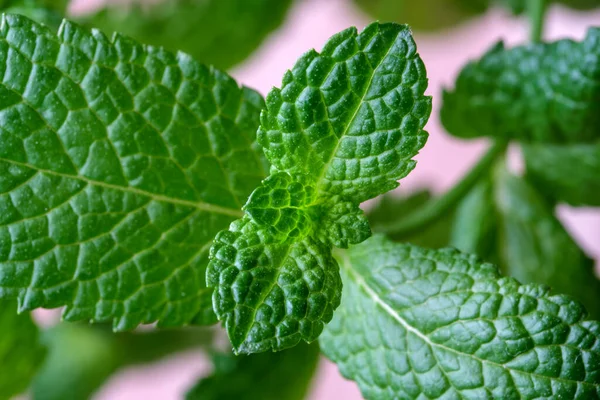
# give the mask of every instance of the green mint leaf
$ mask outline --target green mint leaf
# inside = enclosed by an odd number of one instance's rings
[[[456,214],[452,226],[452,231],[448,245],[467,253],[475,254],[487,260],[492,260],[496,252],[498,223],[494,201],[494,194],[491,179],[485,179],[471,190],[471,191],[461,202],[457,208]]]
[[[549,144],[532,144],[523,146],[523,151],[528,178],[549,198],[559,201],[563,201],[576,206],[588,205],[593,206],[600,206],[600,140],[592,144],[575,144],[562,146]]]
[[[501,42],[487,52],[481,60],[469,64],[460,72],[454,90],[444,92],[441,116],[443,124],[451,134],[467,138],[487,135],[499,138],[517,139],[528,142],[569,143],[589,143],[597,140],[600,115],[597,111],[597,100],[600,95],[600,55],[598,51],[600,44],[600,29],[591,28],[583,41],[562,40],[551,43],[530,44],[506,50]]]
[[[343,376],[356,381],[366,399],[400,398],[597,398],[600,394],[600,322],[584,320],[585,312],[581,305],[565,296],[549,294],[547,287],[536,285],[522,285],[512,278],[501,278],[494,266],[452,249],[430,250],[404,244],[396,244],[380,235],[342,254],[342,267],[344,283],[343,302],[320,339],[323,352],[338,365]]]
[[[9,399],[24,392],[29,385],[45,355],[46,351],[40,342],[38,329],[32,320],[29,312],[19,315],[15,313],[15,304],[9,301],[0,301],[0,363],[4,372],[0,374],[0,399]]]
[[[292,349],[274,353],[266,353],[247,356],[235,356],[228,354],[219,354],[215,356],[215,371],[211,376],[202,379],[187,393],[186,400],[192,400],[200,399],[205,400],[237,399],[250,400],[303,400],[308,391],[319,360],[319,348],[316,344],[310,345],[301,344]]]
[[[226,69],[242,61],[258,47],[268,35],[282,23],[292,0],[162,0],[149,5],[138,0],[128,6],[116,4],[107,5],[97,13],[79,18],[80,22],[88,26],[97,28],[107,33],[119,32],[147,44],[164,47],[172,51],[182,50],[202,62]]]
[[[332,246],[344,247],[361,242],[371,234],[368,221],[358,206],[361,202],[398,186],[398,181],[415,168],[413,158],[425,143],[428,134],[422,129],[431,111],[431,99],[423,94],[427,83],[424,67],[407,25],[374,23],[359,34],[354,27],[331,37],[320,54],[313,50],[306,53],[284,77],[282,89],[273,89],[267,98],[267,109],[262,112],[258,138],[272,166],[270,176],[253,192],[244,208],[247,214],[218,235],[211,249],[211,259],[207,272],[207,286],[214,288],[213,305],[218,318],[224,321],[235,352],[245,353],[285,349],[303,341],[311,342],[317,338],[340,302],[341,284],[337,263],[331,254]]]
[[[404,0],[355,0],[356,4],[371,17],[385,21],[394,21],[409,24],[411,28],[417,30],[432,31],[439,30],[453,26],[472,17],[476,16],[484,12],[488,7],[489,0],[422,0],[418,1]]]
[[[495,202],[500,220],[499,245],[498,253],[503,262],[504,272],[525,283],[534,282],[547,284],[558,292],[568,294],[576,298],[584,304],[593,318],[600,319],[600,281],[594,274],[594,262],[587,257],[553,214],[553,210],[535,190],[525,181],[500,169],[496,174]]]
[[[434,197],[429,189],[420,189],[414,192],[400,195],[393,193],[387,193],[376,200],[372,208],[368,210],[367,215],[370,223],[374,232],[381,232],[381,229],[391,222],[401,221],[405,218],[418,210]],[[424,229],[420,229],[409,235],[401,234],[389,234],[388,237],[399,242],[409,242],[416,245],[435,248],[447,246],[449,242],[452,227],[454,212],[449,212],[443,217],[433,223]]]
[[[61,323],[43,332],[41,340],[48,347],[48,355],[35,379],[31,388],[32,399],[40,400],[89,399],[107,380],[111,376],[120,369],[132,365],[156,361],[175,352],[210,343],[211,336],[207,329],[164,330],[130,333],[131,332],[113,334],[107,325],[88,325],[72,323]]]
[[[263,100],[255,91],[240,87],[224,73],[204,67],[183,53],[175,55],[161,49],[145,46],[117,34],[110,40],[98,31],[88,31],[65,21],[57,34],[21,16],[6,15],[0,27],[0,117],[2,121],[0,157],[0,210],[0,298],[18,298],[20,310],[66,306],[63,317],[67,320],[111,321],[117,330],[133,329],[137,324],[158,321],[160,326],[177,326],[192,323],[212,323],[211,290],[205,287],[205,273],[210,245],[215,234],[241,215],[240,207],[266,173],[265,162],[253,143]]]

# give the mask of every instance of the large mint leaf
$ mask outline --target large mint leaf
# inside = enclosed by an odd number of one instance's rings
[[[204,67],[183,53],[175,55],[161,49],[142,45],[117,34],[110,40],[98,31],[88,31],[65,21],[57,34],[25,18],[4,15],[0,29],[0,193],[0,298],[18,298],[20,310],[65,306],[65,320],[114,321],[115,329],[131,329],[141,323],[159,322],[161,327],[214,321],[209,290],[205,286],[205,270],[210,245],[216,233],[242,214],[240,209],[252,189],[265,177],[265,167],[259,151],[253,145],[262,99],[255,91],[240,87],[222,72]]]
[[[241,353],[284,349],[304,340],[308,342],[315,340],[331,317],[340,300],[341,284],[337,264],[331,255],[332,246],[344,247],[361,242],[370,235],[369,224],[359,206],[360,202],[396,187],[397,181],[411,171],[415,163],[412,159],[424,144],[428,134],[422,130],[431,110],[431,99],[423,95],[427,82],[424,68],[407,25],[374,23],[358,34],[354,27],[333,36],[320,54],[313,50],[302,57],[293,69],[285,74],[282,88],[272,90],[267,99],[267,109],[262,113],[258,139],[272,165],[271,174],[253,193],[245,206],[246,216],[218,235],[212,248],[207,280],[209,287],[214,287],[213,304],[218,318],[224,321],[235,351]]]
[[[575,144],[562,146],[549,144],[532,144],[523,146],[523,151],[528,178],[549,198],[559,201],[563,201],[576,206],[585,205],[600,206],[600,140],[592,144]]]
[[[500,220],[498,253],[501,258],[504,272],[526,283],[534,282],[547,284],[558,292],[568,294],[583,302],[594,319],[600,319],[600,281],[594,273],[594,263],[580,248],[556,218],[550,205],[525,181],[500,169],[496,175],[495,200],[498,216]]]
[[[263,42],[267,35],[281,24],[293,0],[162,0],[149,4],[139,0],[128,6],[117,4],[106,5],[99,12],[78,18],[83,24],[100,29],[106,33],[119,32],[151,45],[162,46],[173,51],[180,50],[190,54],[197,59],[220,68],[228,68],[242,61]]]
[[[255,400],[303,400],[308,391],[319,360],[319,347],[315,344],[311,345],[301,344],[292,349],[275,353],[271,352],[247,356],[234,356],[230,354],[218,354],[214,356],[215,371],[208,377],[202,379],[187,393],[186,400],[211,400],[232,399]]]
[[[506,50],[501,42],[487,52],[481,60],[468,64],[460,73],[454,90],[445,92],[441,114],[442,123],[451,134],[462,137],[475,137],[485,135],[535,142],[572,143],[592,142],[598,140],[600,121],[597,105],[600,99],[600,29],[591,28],[583,41],[561,40],[553,43],[531,44]]]
[[[2,365],[2,373],[0,373],[0,399],[9,399],[24,392],[35,374],[44,357],[46,352],[39,339],[38,329],[33,322],[29,313],[18,315],[15,311],[15,305],[8,301],[0,301],[0,365]]]
[[[379,236],[349,250],[342,257],[344,287],[343,302],[320,339],[323,352],[338,365],[343,375],[356,381],[367,399],[400,398],[471,398],[475,399],[566,398],[598,398],[600,394],[600,323],[586,320],[583,307],[568,297],[549,293],[546,287],[538,285],[522,285],[513,279],[500,277],[494,266],[452,249],[429,250],[409,245],[397,244]]]

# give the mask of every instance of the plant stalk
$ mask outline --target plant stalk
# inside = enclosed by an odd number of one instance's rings
[[[378,232],[392,234],[398,236],[409,235],[419,230],[424,229],[433,223],[454,207],[475,185],[483,175],[487,173],[499,156],[503,155],[507,147],[507,143],[503,141],[497,141],[491,146],[486,153],[460,182],[444,194],[427,202],[415,212],[404,218],[388,223],[378,224],[373,226],[373,231]]]
[[[528,8],[529,16],[531,23],[531,30],[530,37],[532,42],[535,43],[541,42],[543,34],[544,23],[547,6],[547,0],[528,0]]]

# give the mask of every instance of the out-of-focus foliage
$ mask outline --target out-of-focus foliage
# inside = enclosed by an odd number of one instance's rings
[[[40,343],[38,329],[33,322],[29,313],[16,314],[16,304],[10,301],[0,301],[0,400],[8,399],[25,391],[44,357],[46,351]]]
[[[135,3],[125,6],[110,5],[105,7],[98,12],[79,18],[79,22],[91,27],[97,28],[110,35],[115,31],[134,38],[146,44],[164,47],[169,50],[186,52],[201,62],[223,69],[229,68],[243,60],[260,45],[267,35],[281,24],[293,0],[163,0],[151,5],[143,4],[139,0]]]
[[[154,361],[172,353],[208,343],[212,337],[209,330],[189,328],[185,330],[157,331],[142,333],[111,333],[109,326],[88,326],[83,324],[63,323],[43,332],[42,341],[49,349],[48,356],[39,373],[33,381],[32,396],[34,400],[88,399],[116,371],[126,366]]]

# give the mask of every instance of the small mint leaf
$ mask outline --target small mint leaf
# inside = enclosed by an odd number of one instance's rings
[[[64,320],[112,321],[116,330],[134,329],[138,324],[158,321],[159,326],[179,326],[191,323],[215,323],[210,290],[205,286],[205,272],[212,238],[243,213],[240,209],[250,193],[266,175],[265,160],[253,144],[263,98],[253,90],[238,87],[234,80],[222,72],[203,66],[183,53],[173,54],[162,49],[142,45],[118,34],[109,39],[97,31],[88,31],[65,20],[58,34],[21,16],[5,15],[0,26],[0,117],[2,121],[0,159],[0,298],[17,298],[21,309],[64,307]]]
[[[585,320],[585,309],[577,302],[566,296],[550,294],[546,286],[520,284],[514,279],[501,277],[494,266],[452,249],[429,250],[410,245],[394,243],[381,236],[377,236],[343,253],[341,262],[344,285],[343,302],[320,338],[321,350],[336,363],[344,376],[357,382],[366,399],[397,398],[503,398],[598,398],[600,394],[600,322]]]
[[[331,254],[333,246],[344,247],[361,242],[370,236],[368,220],[359,207],[360,202],[398,186],[397,180],[409,173],[415,165],[413,158],[424,144],[427,137],[423,127],[431,111],[431,99],[423,94],[427,84],[424,68],[407,25],[374,23],[358,34],[354,27],[333,36],[319,53],[310,50],[284,77],[282,89],[272,89],[267,99],[267,108],[262,112],[258,138],[272,164],[271,174],[251,195],[245,207],[246,215],[218,235],[211,250],[207,276],[207,286],[214,288],[213,305],[218,318],[224,321],[235,352],[246,353],[284,349],[305,341],[315,341],[340,301],[341,287],[338,266]]]
[[[587,143],[597,141],[600,115],[597,111],[597,100],[600,95],[600,56],[598,49],[600,45],[600,28],[591,28],[582,42],[567,39],[549,43],[530,44],[506,50],[501,42],[487,52],[480,60],[470,63],[461,71],[454,89],[444,93],[441,114],[442,123],[451,134],[468,138],[486,135],[498,138],[516,139],[528,142],[567,143]]]

